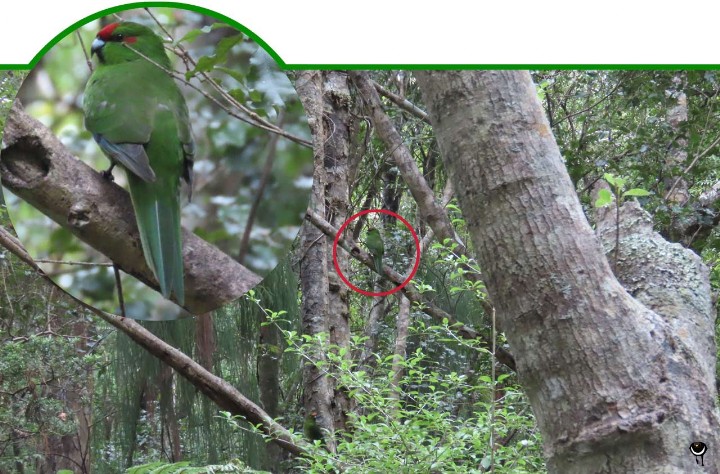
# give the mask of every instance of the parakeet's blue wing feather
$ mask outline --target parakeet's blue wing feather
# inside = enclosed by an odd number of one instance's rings
[[[155,174],[151,166],[143,144],[127,143],[114,143],[108,140],[102,135],[94,132],[93,137],[104,152],[117,164],[121,165],[146,182],[154,182],[156,178]]]

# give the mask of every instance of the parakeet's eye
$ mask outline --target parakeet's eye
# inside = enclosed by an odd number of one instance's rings
[[[114,41],[121,41],[124,39],[124,35],[122,34],[116,34],[112,36],[111,40]]]

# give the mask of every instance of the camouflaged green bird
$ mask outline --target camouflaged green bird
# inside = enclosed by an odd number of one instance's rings
[[[373,257],[377,273],[384,276],[383,267],[384,245],[382,237],[378,229],[374,228],[369,228],[366,235],[365,244],[369,252]]]
[[[317,413],[313,411],[306,416],[303,424],[303,428],[304,434],[308,441],[312,442],[319,441],[324,445],[324,434],[322,430],[318,424],[316,419]]]

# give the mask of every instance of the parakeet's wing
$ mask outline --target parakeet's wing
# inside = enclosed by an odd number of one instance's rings
[[[121,165],[146,182],[154,182],[156,177],[144,147],[148,142],[154,126],[154,120],[159,107],[169,107],[169,104],[161,104],[158,99],[164,95],[154,92],[153,81],[145,81],[137,86],[145,89],[141,91],[132,87],[128,87],[127,80],[137,80],[137,77],[147,77],[146,72],[151,72],[151,77],[156,76],[157,72],[148,69],[148,65],[156,69],[151,63],[138,62],[132,66],[126,65],[121,69],[116,66],[107,66],[93,74],[86,87],[83,102],[86,128],[92,132],[95,140],[106,154],[116,163]],[[134,69],[136,73],[128,77],[128,68]],[[117,78],[121,75],[127,78],[123,81]]]
[[[192,197],[193,175],[193,166],[194,162],[195,146],[192,133],[187,106],[185,100],[180,97],[175,103],[177,104],[175,112],[178,122],[178,131],[183,150],[184,159],[183,164],[183,179],[188,183],[189,191],[189,201]]]

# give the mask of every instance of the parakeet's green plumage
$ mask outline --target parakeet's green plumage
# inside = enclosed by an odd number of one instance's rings
[[[366,246],[369,252],[373,257],[376,269],[376,270],[380,275],[384,275],[383,268],[384,245],[382,237],[378,229],[374,228],[368,229],[365,241]]]
[[[304,433],[306,438],[311,442],[318,440],[322,443],[324,442],[324,435],[322,430],[317,423],[316,416],[316,412],[312,412],[306,416],[304,421],[303,428]]]
[[[146,261],[158,280],[162,295],[167,298],[174,294],[175,300],[182,305],[185,297],[180,219],[180,178],[184,179],[191,186],[194,148],[187,107],[181,92],[172,78],[157,65],[169,70],[171,65],[161,39],[150,28],[131,22],[121,22],[108,25],[101,30],[92,44],[92,53],[97,55],[99,60],[86,86],[83,103],[86,127],[114,165],[119,164],[126,170],[130,192]]]

